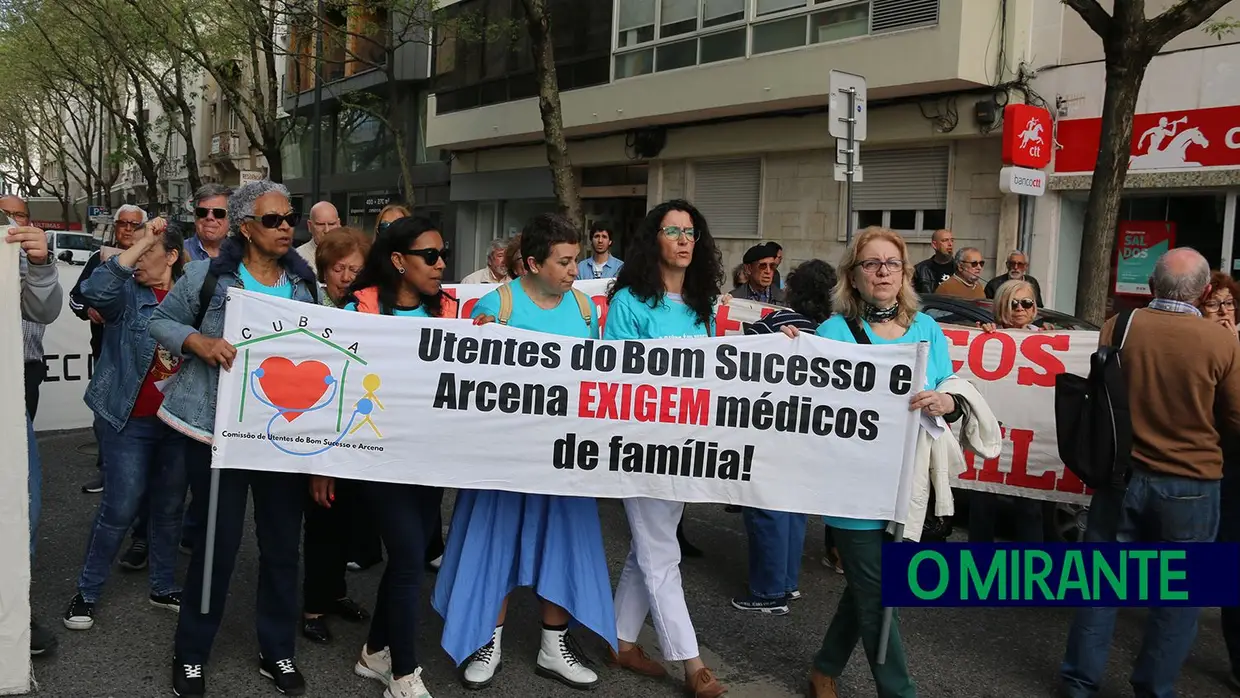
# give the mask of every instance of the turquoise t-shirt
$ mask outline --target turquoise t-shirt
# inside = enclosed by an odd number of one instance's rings
[[[609,304],[603,339],[610,340],[675,338],[710,336],[708,328],[702,325],[697,316],[683,301],[679,294],[665,294],[655,307],[638,299],[628,287],[617,292]]]
[[[293,286],[286,273],[282,275],[279,283],[273,287],[261,283],[249,272],[243,262],[239,267],[238,273],[242,282],[242,286],[245,290],[281,298],[292,299],[293,295]]]
[[[566,293],[557,307],[550,309],[544,309],[536,305],[527,295],[520,278],[506,284],[511,289],[513,302],[512,313],[507,325],[516,328],[578,338],[599,338],[597,308],[590,302],[591,323],[587,326],[573,293]],[[497,289],[478,300],[471,313],[472,318],[487,315],[498,318],[500,307],[500,297]]]
[[[954,373],[950,356],[949,344],[938,323],[927,314],[917,313],[912,325],[902,337],[895,339],[884,339],[874,334],[868,323],[862,320],[860,324],[872,344],[898,344],[928,341],[930,348],[928,359],[925,390],[933,390]],[[835,315],[820,325],[817,331],[818,335],[832,340],[855,343],[855,339],[843,316]],[[871,520],[824,516],[824,521],[833,527],[850,530],[874,530],[886,528],[886,522]]]
[[[424,303],[417,307],[411,308],[396,306],[392,308],[392,316],[416,317],[430,318]],[[345,304],[342,309],[351,312],[357,312],[357,305],[353,302]]]

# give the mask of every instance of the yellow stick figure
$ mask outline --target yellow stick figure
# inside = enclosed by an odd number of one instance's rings
[[[375,393],[381,386],[380,377],[374,374],[369,374],[363,378],[363,386],[367,391],[354,407],[358,413],[365,415],[364,419],[360,422],[350,431],[350,435],[361,429],[363,425],[369,425],[379,439],[383,437],[372,419],[373,409],[376,405],[381,409],[385,409]]]

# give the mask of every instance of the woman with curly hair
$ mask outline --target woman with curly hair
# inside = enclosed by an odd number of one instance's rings
[[[714,324],[714,305],[725,277],[720,256],[703,215],[687,201],[673,200],[655,207],[642,222],[610,292],[604,339],[613,340],[711,336]],[[665,659],[684,662],[686,691],[697,698],[716,698],[727,691],[701,659],[696,636],[685,601],[679,566],[682,552],[676,534],[685,504],[650,498],[631,498],[623,500],[632,535],[631,547],[616,590],[615,603],[619,651],[611,656],[611,664],[654,678],[667,675],[662,666],[647,656],[636,642],[647,615],[651,616]]]

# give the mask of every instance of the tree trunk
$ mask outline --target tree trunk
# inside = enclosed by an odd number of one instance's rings
[[[584,219],[579,191],[563,130],[562,114],[553,44],[550,28],[551,19],[546,8],[545,0],[521,0],[525,10],[538,85],[539,102],[548,162],[552,173],[554,191],[561,213],[567,217],[579,231],[584,232]]]
[[[1105,318],[1111,274],[1100,271],[1111,269],[1121,194],[1130,158],[1134,115],[1139,92],[1150,58],[1142,56],[1128,56],[1121,60],[1107,60],[1100,144],[1084,221],[1075,314],[1100,326]]]
[[[403,203],[411,209],[416,205],[412,166],[409,155],[406,149],[406,140],[403,128],[391,129],[395,147],[397,152],[402,181],[401,192]]]

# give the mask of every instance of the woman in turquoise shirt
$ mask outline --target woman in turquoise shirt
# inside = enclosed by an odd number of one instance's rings
[[[885,228],[871,227],[861,231],[839,265],[839,279],[833,293],[833,315],[817,329],[817,335],[838,341],[877,344],[928,342],[930,347],[925,389],[911,398],[910,409],[954,421],[962,415],[952,397],[934,389],[953,374],[948,342],[935,320],[920,311],[919,300],[912,286],[913,265],[909,264],[906,243],[897,233]],[[877,664],[883,609],[881,590],[881,558],[883,544],[888,540],[887,522],[825,516],[839,551],[847,584],[815,660],[810,679],[812,698],[836,698],[838,681],[858,640],[862,642],[876,684],[879,698],[915,698],[916,688],[907,671],[906,659],[894,613],[885,664]],[[789,326],[784,332],[795,337],[798,330]]]
[[[531,587],[541,600],[542,634],[535,673],[578,689],[594,689],[600,679],[586,664],[567,628],[573,618],[614,647],[616,631],[610,583],[596,502],[593,498],[531,494],[491,490],[462,490],[457,498],[432,603],[444,619],[442,645],[457,664],[464,664],[462,680],[466,688],[479,689],[490,685],[501,665],[501,644],[509,594],[516,587]],[[522,231],[519,255],[528,273],[479,299],[471,314],[478,325],[493,321],[521,329],[580,338],[598,338],[598,317],[592,301],[574,288],[581,233],[561,215],[543,214],[530,221]],[[502,461],[506,453],[497,446],[495,458]]]
[[[721,258],[702,214],[687,201],[675,200],[658,205],[646,216],[629,248],[628,262],[621,268],[611,290],[604,339],[610,340],[706,337],[712,335],[714,307],[724,276]],[[650,659],[636,643],[648,614],[651,618],[665,659],[684,663],[686,692],[696,698],[716,698],[727,691],[701,659],[696,634],[685,601],[679,565],[682,556],[676,533],[685,507],[684,503],[643,497],[623,500],[632,536],[630,551],[617,586],[615,601],[619,652],[611,657],[611,663],[647,676],[665,676],[662,666]]]

